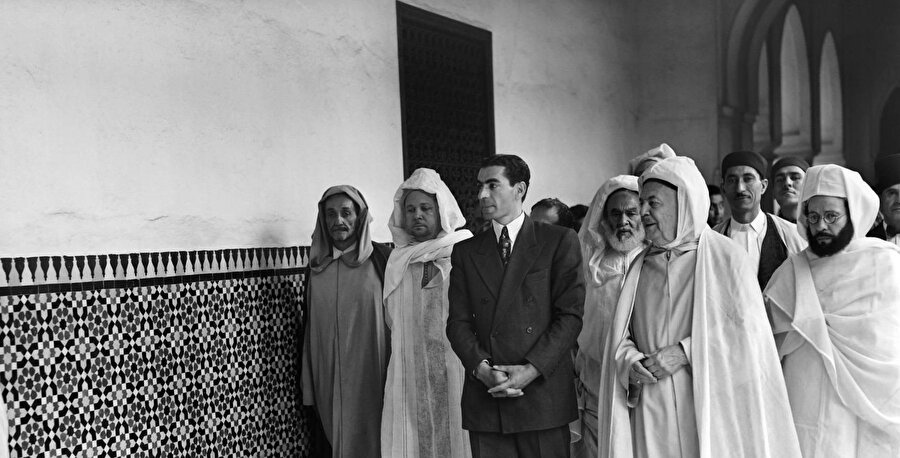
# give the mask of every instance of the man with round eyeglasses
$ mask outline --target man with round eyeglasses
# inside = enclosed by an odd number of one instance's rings
[[[773,326],[793,415],[803,456],[830,457],[900,457],[900,400],[896,395],[900,390],[900,281],[900,248],[887,242],[863,235],[875,222],[879,207],[878,197],[857,173],[836,165],[809,167],[801,194],[801,214],[798,218],[798,232],[809,241],[808,249],[791,256],[774,273],[764,293],[773,318]]]

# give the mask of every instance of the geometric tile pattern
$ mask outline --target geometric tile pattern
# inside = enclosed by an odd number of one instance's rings
[[[10,457],[190,457],[309,456],[309,414],[299,404],[299,354],[308,247],[274,248],[70,257],[0,258],[0,386],[10,419]]]

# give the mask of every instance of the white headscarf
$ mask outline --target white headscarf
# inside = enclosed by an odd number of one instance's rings
[[[369,226],[373,219],[368,211],[368,206],[363,196],[355,187],[348,185],[337,185],[327,189],[318,203],[318,213],[316,227],[313,233],[310,254],[310,268],[315,272],[320,272],[326,268],[332,260],[332,251],[333,243],[326,223],[325,210],[325,203],[327,199],[335,195],[344,194],[356,204],[358,211],[355,230],[357,238],[357,250],[342,257],[349,265],[356,266],[360,265],[366,261],[373,251]]]
[[[642,188],[647,180],[654,179],[660,180],[673,184],[677,189],[678,217],[676,236],[674,240],[661,248],[670,249],[683,243],[696,241],[704,230],[708,228],[706,224],[710,203],[706,182],[692,159],[684,156],[679,156],[666,159],[659,162],[646,171],[640,178],[639,184]]]
[[[470,230],[455,230],[465,225],[465,219],[452,193],[435,170],[420,167],[405,181],[400,186],[394,195],[394,208],[388,226],[391,232],[395,246],[388,261],[385,276],[383,297],[386,299],[398,286],[408,265],[413,262],[421,262],[434,261],[446,281],[449,271],[449,256],[453,245],[472,236]],[[434,239],[422,242],[416,242],[403,227],[405,211],[404,204],[407,194],[416,189],[435,196],[438,208],[440,230]]]
[[[583,224],[578,234],[582,249],[582,257],[586,265],[586,281],[590,282],[596,275],[596,270],[599,263],[599,258],[605,251],[607,244],[600,225],[604,215],[604,210],[607,199],[615,192],[623,189],[639,193],[638,177],[631,175],[618,175],[605,182],[596,192],[585,216]]]
[[[810,167],[807,171],[803,184],[800,200],[802,204],[802,215],[797,221],[797,229],[803,239],[807,239],[807,226],[805,205],[809,199],[815,196],[827,196],[847,199],[849,216],[854,228],[854,233],[851,240],[863,238],[874,223],[878,214],[880,201],[878,195],[869,187],[858,173],[840,166],[829,164]]]
[[[674,150],[670,146],[665,143],[661,143],[658,147],[651,149],[629,161],[629,173],[634,175],[636,170],[641,167],[644,163],[648,162],[657,163],[665,159],[676,157]]]

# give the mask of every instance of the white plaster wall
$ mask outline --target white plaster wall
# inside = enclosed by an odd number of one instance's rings
[[[718,0],[690,0],[674,2],[663,0],[637,0],[629,3],[634,7],[633,17],[641,18],[634,27],[638,37],[638,77],[640,90],[638,97],[640,104],[637,124],[639,147],[646,150],[664,141],[674,148],[677,154],[692,157],[707,180],[716,184],[720,178],[714,174],[719,162],[717,97],[720,63],[717,59],[719,32],[717,28]]]
[[[367,196],[375,218],[375,239],[390,240],[385,226],[394,189],[403,179],[397,65],[396,14],[393,0],[304,1],[272,0],[246,2],[215,0],[159,2],[83,0],[52,2],[4,0],[0,10],[0,256],[125,252],[307,244],[315,221],[316,202],[327,185],[353,183]],[[620,172],[634,152],[634,94],[629,67],[633,58],[627,11],[616,1],[430,1],[413,3],[493,31],[497,152],[519,152],[535,170],[530,200],[553,194],[569,202],[588,202],[600,181]]]

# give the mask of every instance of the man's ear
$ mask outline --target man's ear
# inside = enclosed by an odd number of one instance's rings
[[[517,182],[514,186],[516,188],[517,194],[520,200],[520,201],[524,202],[524,197],[527,191],[527,186],[525,182],[523,181],[519,181],[521,182]]]
[[[768,180],[767,178],[763,178],[762,180],[761,178],[762,189],[761,193],[765,193],[767,189],[768,185]]]

